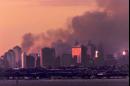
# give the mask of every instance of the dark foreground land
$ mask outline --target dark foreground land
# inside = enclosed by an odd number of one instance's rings
[[[0,86],[129,86],[129,79],[95,79],[89,80],[91,79],[86,80],[78,79],[80,80],[76,79],[78,80],[21,80],[17,82],[16,80],[0,80]]]

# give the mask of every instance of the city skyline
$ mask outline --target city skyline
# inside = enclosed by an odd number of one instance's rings
[[[0,0],[0,86],[44,86],[105,86],[129,86],[129,0]]]
[[[81,66],[85,67],[90,66],[97,66],[114,65],[124,65],[129,63],[129,50],[124,50],[119,52],[116,56],[113,54],[105,54],[105,50],[102,45],[95,45],[91,42],[87,42],[89,43],[86,45],[80,44],[80,45],[76,43],[72,46],[69,48],[69,52],[67,49],[67,53],[66,50],[62,50],[63,48],[60,49],[65,52],[58,52],[57,54],[57,48],[55,47],[43,47],[40,51],[36,53],[37,52],[31,52],[29,53],[22,51],[22,48],[18,46],[16,46],[13,48],[9,50],[2,56],[1,55],[0,62],[1,66],[0,67],[9,68],[28,68],[45,67],[57,67],[68,66],[68,67],[73,65],[76,66]]]

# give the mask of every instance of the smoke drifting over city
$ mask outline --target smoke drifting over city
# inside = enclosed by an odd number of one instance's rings
[[[69,22],[69,27],[64,29],[50,30],[46,32],[37,35],[31,34],[33,33],[28,33],[23,36],[23,40],[21,46],[22,44],[22,49],[26,52],[31,52],[36,51],[41,48],[48,46],[50,46],[55,47],[60,46],[56,49],[60,51],[65,49],[58,49],[61,48],[63,48],[68,49],[75,41],[79,41],[82,44],[84,44],[88,42],[88,40],[92,40],[93,43],[97,44],[102,43],[104,46],[106,52],[109,53],[115,52],[123,48],[127,48],[129,40],[128,41],[129,35],[129,13],[128,9],[129,3],[128,5],[129,0],[105,0],[107,1],[101,0],[97,0],[97,2],[100,8],[98,11],[88,12],[88,11],[80,16],[75,16],[73,17],[71,22]]]
[[[61,44],[67,40],[70,34],[70,31],[61,29],[57,29],[59,30],[48,30],[47,32],[36,35],[32,34],[33,33],[28,33],[23,36],[22,48],[24,52],[29,52],[27,53],[34,52],[35,52],[44,47],[49,47],[56,46],[58,43],[58,46],[60,42]]]

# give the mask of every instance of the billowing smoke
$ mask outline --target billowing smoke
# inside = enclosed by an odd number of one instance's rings
[[[32,46],[33,46],[35,41],[35,37],[32,35],[34,34],[28,33],[23,36],[23,41],[21,45],[23,50],[25,51],[23,52],[28,52]]]
[[[60,51],[66,49],[72,45],[75,41],[76,40],[84,44],[85,44],[90,40],[96,44],[101,43],[103,43],[105,50],[107,53],[111,53],[123,48],[128,48],[129,36],[129,3],[128,5],[129,0],[97,0],[97,4],[98,4],[100,9],[96,11],[92,12],[87,12],[80,16],[76,16],[72,18],[72,22],[70,23],[71,27],[64,29],[50,30],[44,33],[39,34],[37,35],[29,34],[25,34],[23,38],[23,41],[22,46],[25,51],[34,51],[40,48],[47,46],[51,46],[55,47],[59,46],[61,49],[58,50]]]
[[[129,9],[128,0],[97,0],[99,5],[102,10],[93,12],[88,12],[80,16],[77,16],[72,19],[72,26],[74,30],[74,38],[75,38],[84,43],[88,40],[88,39],[93,41],[94,43],[98,43],[102,42],[105,47],[106,51],[107,52],[111,53],[116,51],[122,48],[128,48],[129,36]]]
[[[44,47],[52,47],[56,46],[59,41],[59,45],[60,44],[59,40],[62,42],[60,43],[64,43],[71,33],[69,29],[69,31],[64,29],[56,29],[58,30],[51,29],[53,30],[49,30],[40,34],[36,34],[28,33],[23,36],[22,47],[23,51],[28,53],[32,52],[36,52],[40,49]]]

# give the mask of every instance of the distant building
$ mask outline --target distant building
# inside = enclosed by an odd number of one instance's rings
[[[56,49],[55,50],[56,57],[60,56],[60,57],[65,53],[69,53],[70,55],[71,51],[71,46],[69,44],[65,43],[61,40],[59,40],[55,43],[53,43],[52,47]]]
[[[70,66],[72,65],[72,55],[70,54],[63,54],[61,58],[61,66],[67,66],[65,67]]]
[[[36,61],[36,67],[42,67],[40,66],[40,62],[41,58],[40,60],[40,56],[41,55],[37,54]]]
[[[82,66],[87,66],[87,59],[88,61],[87,56],[87,47],[83,45],[81,45],[81,62]]]
[[[77,62],[77,58],[80,58],[75,55],[74,57],[73,55],[72,61],[72,65],[75,66],[79,65]]]
[[[9,64],[7,58],[6,59],[6,54],[2,56],[1,55],[1,59],[2,63],[0,64],[4,67],[3,68],[7,69],[5,68],[9,68]]]
[[[113,65],[117,65],[117,61],[114,56],[115,55],[109,54],[111,55],[107,55],[105,58],[105,65],[109,65],[107,66]]]
[[[88,66],[95,64],[94,63],[95,53],[96,49],[95,45],[90,42],[89,42],[87,46],[83,45],[79,45],[78,43],[74,44],[77,46],[72,47],[72,53],[73,61],[75,59],[76,60],[77,58],[77,64],[85,67]]]
[[[55,64],[54,62],[55,66],[56,67],[60,67],[61,65],[61,57],[59,56],[55,58]]]
[[[32,53],[28,56],[30,56],[34,57],[34,67],[40,67],[40,54],[38,53]]]
[[[26,59],[26,63],[25,61],[26,65],[26,68],[34,68],[35,66],[35,57],[32,55],[27,55],[25,59]]]
[[[4,61],[2,57],[0,57],[0,68],[5,68],[4,65]]]
[[[77,61],[75,61],[79,64],[81,64],[81,47],[73,47],[72,50],[72,58],[77,57]]]
[[[7,63],[8,64],[8,68],[16,68],[15,59],[15,52],[13,50],[9,50],[9,51],[5,53],[4,58],[4,59]]]
[[[27,58],[26,60],[27,55],[24,51],[22,54],[22,68],[27,68],[26,62]]]
[[[118,65],[129,65],[129,51],[128,50],[123,50],[125,51],[122,51],[121,55],[118,57],[117,62],[118,60]]]
[[[38,54],[39,53],[31,53],[30,56],[33,56],[35,60],[35,68],[37,65],[37,61],[41,59],[40,58]]]
[[[21,68],[22,66],[22,50],[19,46],[15,46],[13,49],[13,50],[15,54],[15,63],[17,68]]]
[[[87,45],[87,65],[89,66],[93,66],[94,64],[95,55],[96,47],[90,40]]]
[[[99,46],[98,44],[97,50],[96,48],[95,55],[94,64],[97,66],[103,66],[104,64],[104,50],[102,44],[100,44]]]
[[[47,48],[43,48],[42,51],[42,66],[51,67],[53,67],[55,64],[54,65],[55,61],[55,57],[56,59],[55,53],[55,49],[54,48],[50,48],[46,47]]]

